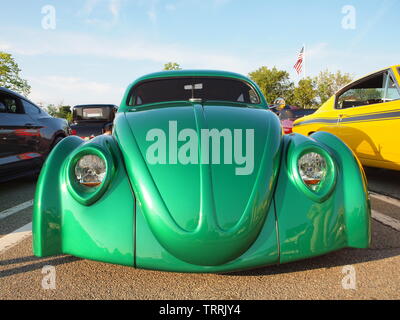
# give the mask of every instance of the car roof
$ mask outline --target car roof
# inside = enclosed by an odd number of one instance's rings
[[[395,66],[391,66],[374,71],[358,77],[345,85],[335,92],[335,95],[339,92],[357,82],[375,74],[387,70],[391,69],[400,68],[400,65],[393,65]]]
[[[190,70],[172,70],[156,72],[144,75],[133,82],[132,85],[142,81],[152,79],[159,78],[182,77],[226,77],[244,80],[249,82],[248,78],[240,74],[232,72],[219,70],[199,70],[194,69]]]
[[[44,109],[38,106],[38,105],[30,100],[26,97],[16,92],[11,90],[4,87],[0,87],[0,93],[5,93],[13,95],[30,103],[42,109]]]
[[[14,95],[18,97],[19,98],[29,101],[27,98],[16,92],[11,90],[4,87],[0,87],[0,92],[2,92]]]
[[[87,104],[83,105],[77,105],[72,108],[88,108],[109,107],[118,107],[117,105],[111,104]]]
[[[373,72],[371,72],[360,77],[359,77],[351,82],[352,83],[356,82],[371,75],[381,72],[382,72],[389,69],[400,68],[400,65],[395,65],[391,66],[377,70]]]

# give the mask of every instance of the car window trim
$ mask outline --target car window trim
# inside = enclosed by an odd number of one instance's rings
[[[397,80],[396,76],[393,70],[391,69],[389,69],[390,76],[391,76],[394,83],[395,83],[396,87],[399,92],[400,95],[400,84]],[[400,67],[398,71],[400,75]]]
[[[166,77],[158,77],[149,79],[145,79],[135,84],[130,90],[125,102],[128,107],[135,107],[140,108],[144,106],[153,104],[155,103],[150,103],[139,105],[131,105],[130,102],[133,95],[133,90],[138,86],[148,82],[160,80],[175,79],[179,79],[183,78],[194,79],[200,78],[205,79],[221,79],[234,80],[239,81],[247,85],[254,90],[257,95],[259,103],[255,104],[251,103],[245,103],[250,105],[257,106],[263,105],[263,101],[261,98],[260,94],[253,84],[245,80],[232,77],[220,76],[170,76]],[[228,101],[234,103],[239,103],[243,104],[244,102]],[[183,101],[188,102],[188,100],[180,100]],[[135,104],[136,102],[136,96],[135,98]],[[172,101],[166,101],[169,102],[174,102]],[[222,102],[224,101],[218,100]]]
[[[388,74],[389,78],[388,77],[386,85],[385,98],[388,92],[388,88],[389,80],[390,79],[392,80],[395,85],[396,88],[399,95],[399,98],[397,99],[391,100],[393,101],[387,101],[390,102],[400,100],[400,88],[397,82],[397,80],[394,73],[393,74],[393,70],[390,69],[389,73]],[[388,102],[383,102],[386,103]]]

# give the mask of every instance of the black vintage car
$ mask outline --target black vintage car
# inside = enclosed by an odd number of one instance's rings
[[[71,126],[72,134],[79,136],[85,139],[89,139],[102,134],[107,133],[111,131],[113,121],[115,117],[115,114],[118,108],[116,105],[102,104],[95,104],[91,105],[78,105],[73,107],[73,123]]]
[[[64,119],[53,118],[44,111],[26,98],[14,92],[0,86],[0,182],[26,175],[34,174],[40,171],[40,169],[45,159],[53,147],[62,139],[70,133],[68,122]]]

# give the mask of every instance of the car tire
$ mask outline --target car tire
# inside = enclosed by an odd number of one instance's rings
[[[64,138],[63,136],[60,136],[56,137],[49,151],[50,152],[60,141],[64,139]]]

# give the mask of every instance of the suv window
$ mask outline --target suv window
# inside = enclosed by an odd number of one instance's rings
[[[19,106],[19,102],[18,99],[12,96],[5,94],[0,94],[0,112],[5,113],[21,113],[21,110]]]

